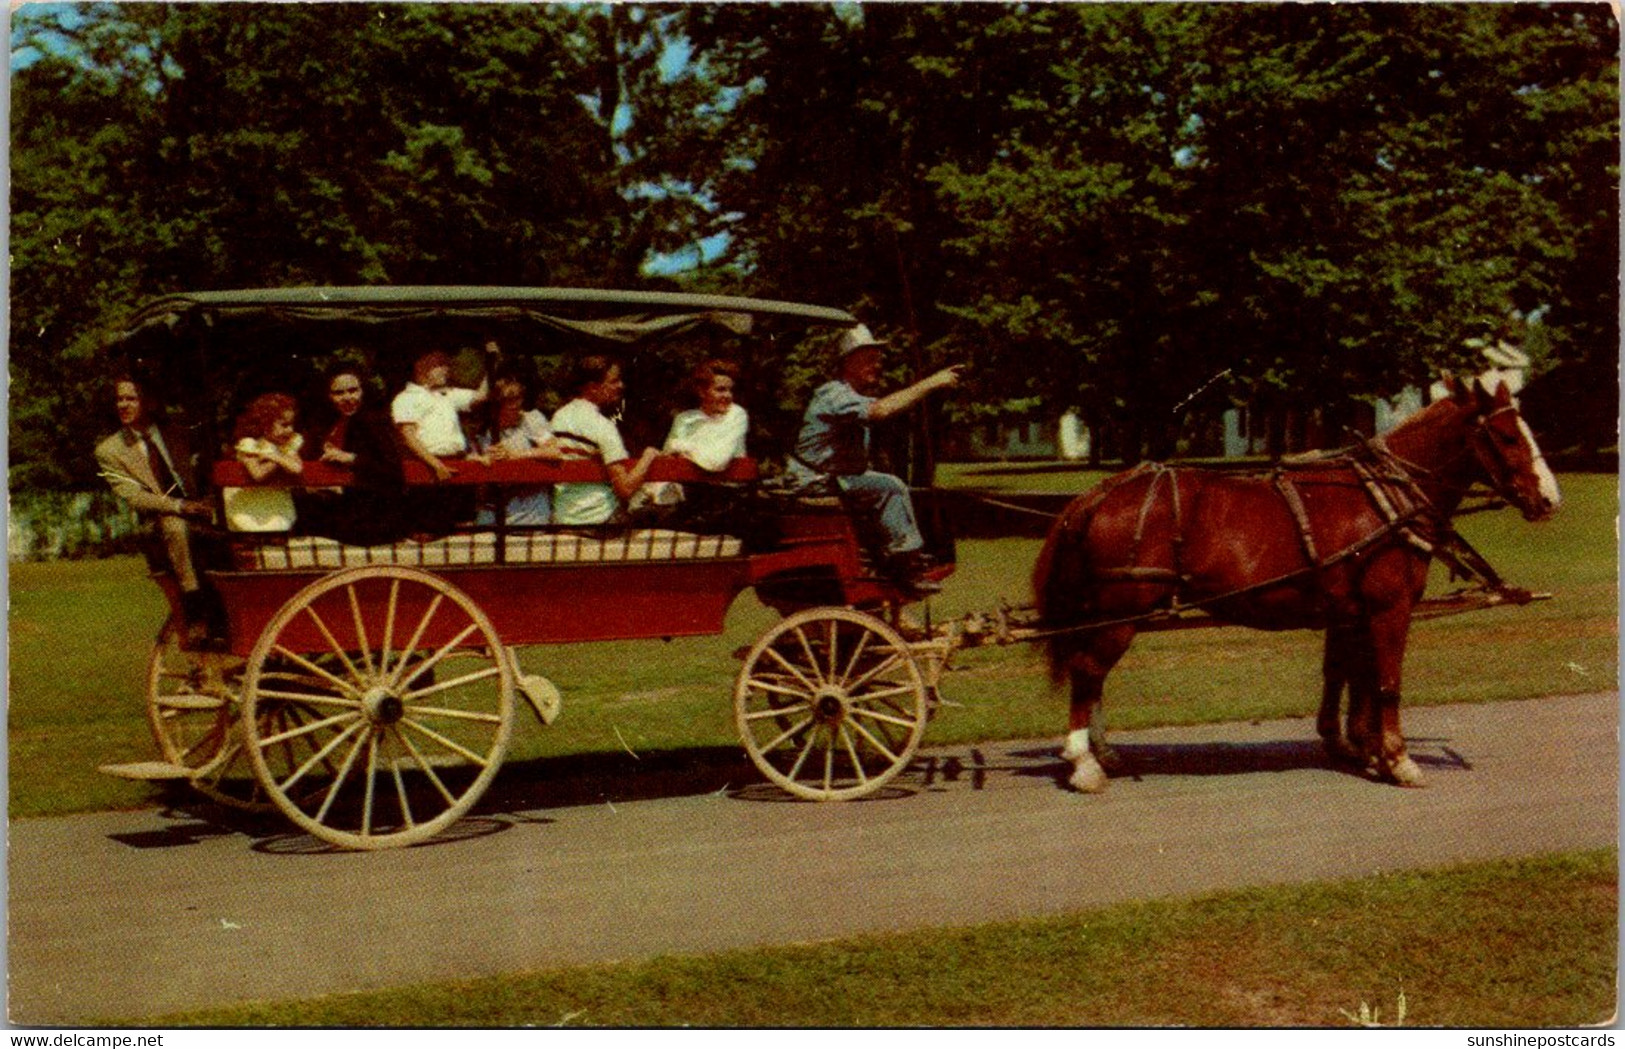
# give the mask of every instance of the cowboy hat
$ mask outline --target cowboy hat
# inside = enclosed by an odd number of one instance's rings
[[[858,324],[844,331],[840,337],[837,347],[838,355],[843,358],[859,350],[871,347],[882,347],[886,345],[886,341],[875,339],[867,326],[862,324]]]

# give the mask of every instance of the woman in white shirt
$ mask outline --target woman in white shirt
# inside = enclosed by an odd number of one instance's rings
[[[606,356],[592,355],[577,360],[572,387],[576,396],[554,414],[551,425],[565,460],[591,460],[603,463],[609,475],[609,483],[564,483],[554,486],[553,519],[556,524],[571,525],[601,524],[624,516],[623,506],[641,486],[658,451],[647,447],[635,462],[628,453],[615,422],[605,413],[620,403],[625,390],[620,365]]]
[[[665,454],[685,457],[704,471],[720,473],[736,458],[744,457],[748,420],[747,412],[734,401],[739,368],[734,363],[722,360],[709,360],[696,367],[689,377],[688,386],[698,402],[698,407],[679,413],[674,419],[663,448]],[[683,486],[675,482],[658,482],[645,486],[634,506],[635,513],[641,505],[659,508],[673,507],[685,499]]]
[[[685,457],[702,469],[714,473],[723,471],[733,459],[744,457],[748,419],[747,412],[734,400],[739,368],[730,361],[710,360],[698,366],[691,375],[689,386],[698,401],[698,407],[682,412],[675,417],[664,447],[666,453]]]

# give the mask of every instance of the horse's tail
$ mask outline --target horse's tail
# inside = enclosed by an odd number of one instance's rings
[[[1053,524],[1035,563],[1033,578],[1033,589],[1041,630],[1064,630],[1084,620],[1092,610],[1093,590],[1087,583],[1090,573],[1088,533],[1093,518],[1109,490],[1103,485],[1073,500]],[[1077,645],[1076,634],[1052,634],[1044,641],[1051,683],[1058,686],[1067,681],[1067,664]]]

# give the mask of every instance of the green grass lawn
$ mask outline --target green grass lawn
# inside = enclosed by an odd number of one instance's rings
[[[159,788],[100,776],[95,766],[156,756],[143,713],[144,662],[164,604],[136,558],[11,565],[9,721],[11,816],[24,817],[149,804]],[[1613,689],[1617,684],[1616,479],[1611,475],[1565,475],[1566,505],[1554,521],[1530,526],[1509,511],[1466,518],[1462,529],[1510,582],[1557,594],[1553,601],[1418,623],[1407,659],[1406,704],[1419,705]],[[738,747],[729,707],[736,650],[751,643],[775,618],[748,594],[735,603],[725,634],[716,637],[533,648],[523,654],[525,669],[551,677],[565,694],[564,716],[546,731],[522,715],[509,762],[578,755],[665,752]],[[1318,695],[1319,639],[1309,632],[1271,634],[1227,628],[1144,634],[1108,682],[1106,722],[1120,728],[1312,714]],[[1050,691],[1036,646],[1019,645],[966,651],[943,680],[943,693],[957,704],[932,724],[928,744],[1061,735],[1065,701]],[[959,571],[931,610],[939,618],[1028,601],[1036,539],[962,541]]]
[[[1256,889],[1191,899],[1124,905],[1060,918],[553,971],[219,1010],[139,1021],[138,1026],[643,1027],[1353,1027],[1363,1011],[1382,1025],[1465,1028],[1544,1028],[1607,1023],[1614,1013],[1618,905],[1615,851],[1608,850],[1314,885]]]

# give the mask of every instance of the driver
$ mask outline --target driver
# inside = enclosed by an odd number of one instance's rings
[[[883,396],[875,397],[881,378],[884,342],[873,337],[867,327],[859,324],[843,333],[839,341],[836,377],[818,388],[811,397],[787,470],[791,490],[806,494],[835,492],[861,516],[861,522],[879,530],[886,571],[904,588],[919,596],[940,591],[940,584],[928,576],[935,563],[924,550],[907,485],[897,476],[869,469],[870,430],[872,425],[905,411],[935,391],[958,383],[960,366],[947,367],[909,386]]]

